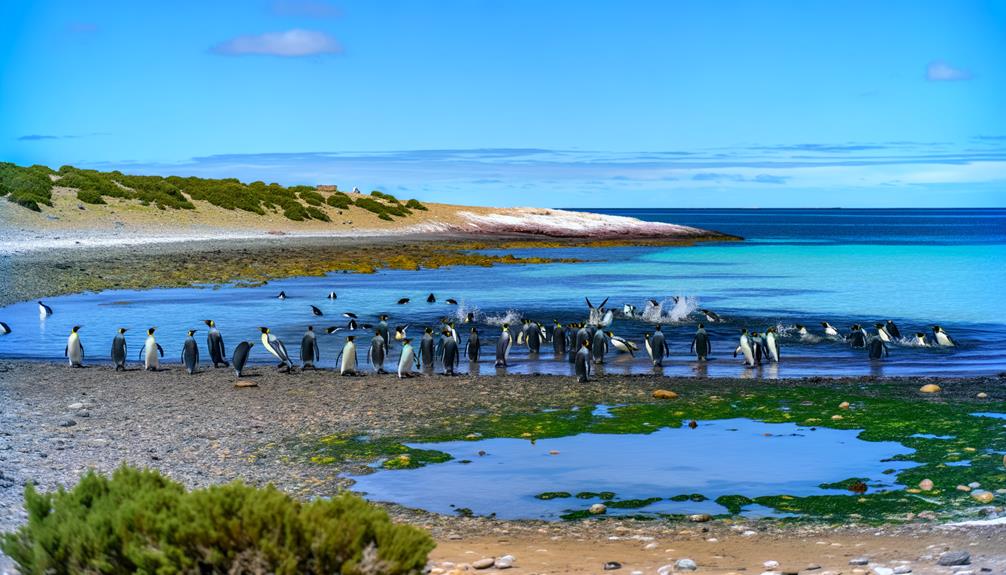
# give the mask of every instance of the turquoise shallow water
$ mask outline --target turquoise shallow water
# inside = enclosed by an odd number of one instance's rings
[[[129,327],[130,354],[136,356],[146,328],[155,325],[169,361],[177,361],[186,329],[203,328],[200,319],[215,318],[230,350],[241,339],[258,341],[258,325],[268,325],[295,353],[306,326],[345,326],[342,312],[353,311],[366,323],[383,311],[392,314],[391,325],[410,324],[409,335],[417,338],[424,325],[436,325],[443,316],[455,317],[465,338],[470,326],[459,324],[472,311],[485,346],[481,363],[462,362],[460,370],[493,374],[493,347],[501,322],[528,317],[548,323],[585,320],[584,296],[618,310],[628,303],[643,311],[651,298],[660,303],[659,320],[651,309],[648,318],[662,322],[673,352],[662,371],[669,375],[780,377],[815,375],[918,375],[993,374],[1006,371],[1006,290],[1006,210],[682,210],[618,213],[709,228],[745,236],[746,241],[681,248],[615,248],[507,251],[523,255],[567,256],[590,260],[585,263],[382,272],[371,275],[336,274],[325,278],[291,278],[257,288],[165,289],[70,295],[46,300],[56,314],[41,321],[34,301],[0,308],[0,320],[12,325],[13,333],[0,337],[0,356],[61,359],[69,328],[78,323],[89,361],[105,362],[116,327]],[[847,334],[852,323],[867,325],[892,318],[906,337],[940,323],[960,344],[956,349],[917,347],[908,340],[892,343],[888,359],[874,363],[844,342],[820,338],[820,321],[828,321]],[[760,331],[776,325],[782,334],[782,362],[749,370],[731,357],[740,327]],[[701,308],[713,309],[727,321],[708,326],[713,340],[713,361],[698,365],[687,352]],[[570,373],[570,365],[543,346],[543,354],[530,357],[523,348],[514,348],[509,373]],[[617,373],[651,372],[641,353],[635,357],[611,355],[599,370]],[[612,331],[642,346],[642,333],[654,329],[652,320],[616,318]],[[321,337],[322,366],[332,366],[347,332]],[[794,322],[807,325],[812,337],[799,338],[788,329]],[[253,363],[273,363],[259,345],[252,354]],[[324,310],[324,318],[311,315],[311,303]],[[282,289],[291,297],[282,302],[273,297]],[[439,297],[435,305],[424,302],[431,291]],[[413,298],[407,306],[395,305],[400,296]],[[448,297],[460,300],[460,307],[442,303]],[[338,300],[324,299],[334,289]]]

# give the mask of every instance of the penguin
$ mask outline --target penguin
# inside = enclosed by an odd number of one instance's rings
[[[294,365],[290,358],[284,343],[269,331],[271,330],[267,327],[261,327],[261,342],[266,350],[280,361],[279,368],[285,368],[286,373],[290,373]]]
[[[324,315],[321,309],[313,305],[310,305],[312,311],[312,315],[320,317]]]
[[[349,331],[354,331],[358,329],[358,323],[356,319],[351,319],[347,321],[347,323],[345,329]]]
[[[800,324],[796,324],[795,323],[794,328],[797,334],[802,337],[809,335],[809,333],[805,326]]]
[[[892,337],[887,330],[884,323],[876,323],[875,327],[877,331],[877,336],[885,343],[892,341]]]
[[[345,318],[352,319],[358,319],[358,315],[352,312],[345,312],[342,314]]]
[[[436,298],[434,294],[430,293],[426,299],[427,303],[431,303],[431,304],[436,302]]]
[[[778,363],[780,361],[781,353],[776,327],[768,327],[764,337],[764,344],[763,353],[766,359],[772,362]]]
[[[887,320],[885,327],[887,332],[891,337],[895,339],[899,339],[902,337],[899,330],[897,326],[893,320]]]
[[[835,338],[840,337],[838,330],[826,321],[820,323],[824,329],[825,335],[831,337]]]
[[[285,291],[281,291],[276,297],[276,299],[283,300],[284,300],[287,298],[287,294],[286,296]]]
[[[707,309],[701,309],[700,311],[705,317],[707,322],[714,323],[719,323],[723,322],[722,318],[712,311]]]
[[[456,344],[460,345],[460,337],[456,329],[455,324],[452,320],[447,323],[447,328],[450,333],[450,335],[454,340]]]
[[[254,343],[246,341],[242,341],[234,348],[232,356],[234,372],[237,377],[242,377],[244,368],[245,366],[251,349],[254,345]]]
[[[449,298],[444,301],[449,305],[458,305],[458,301],[456,299],[452,298]]]
[[[397,302],[398,305],[404,305],[409,303],[410,299],[410,298],[405,297],[407,298],[400,298]]]
[[[81,326],[74,326],[71,330],[64,352],[64,356],[68,358],[69,363],[71,367],[79,368],[83,367],[84,349],[80,340],[78,332]]]
[[[846,339],[850,342],[852,348],[866,348],[866,343],[867,335],[864,329],[858,324],[854,324],[851,328],[852,331]]]
[[[381,336],[384,340],[385,344],[385,355],[387,355],[389,348],[390,343],[388,326],[387,321],[389,317],[387,314],[382,314],[378,316],[379,322],[376,328]]]
[[[426,327],[419,344],[417,363],[421,365],[423,369],[431,368],[434,366],[436,353],[435,350],[435,342],[432,328]]]
[[[958,345],[945,331],[941,326],[935,325],[932,329],[934,339],[937,345],[943,347],[954,347]]]
[[[481,350],[480,349],[480,343],[478,331],[476,327],[472,327],[470,331],[470,336],[466,346],[466,355],[469,361],[474,362],[478,362],[480,357]]]
[[[631,304],[624,304],[622,312],[624,317],[632,318],[636,317],[636,311],[637,309],[635,305]]]
[[[144,364],[144,369],[148,371],[157,371],[159,364],[159,358],[164,356],[163,348],[157,343],[154,335],[156,328],[152,327],[147,330],[147,337],[143,346],[140,351]]]
[[[399,378],[411,378],[413,375],[412,371],[414,363],[416,368],[418,368],[418,362],[413,351],[410,339],[404,339],[398,366],[397,373]]]
[[[744,365],[751,367],[755,366],[754,352],[752,346],[752,342],[747,330],[748,329],[742,329],[738,345],[734,352],[734,356],[736,359],[738,353],[742,353],[744,357]]]
[[[127,347],[127,343],[124,335],[128,328],[119,328],[117,334],[113,339],[111,351],[111,357],[115,371],[126,371],[125,363],[128,356]]]
[[[40,319],[45,319],[53,314],[53,309],[49,306],[43,303],[42,301],[38,301],[38,307],[39,311]]]
[[[755,365],[761,365],[762,361],[766,356],[764,336],[757,332],[752,332],[750,335],[752,353]]]
[[[553,350],[556,356],[560,356],[565,355],[567,346],[567,337],[566,328],[557,320],[555,320],[552,335]]]
[[[465,319],[465,323],[475,323],[475,316],[474,312],[468,312]]]
[[[407,323],[406,325],[402,325],[396,326],[395,331],[394,340],[399,341],[404,340],[407,336],[406,331],[409,326]]]
[[[509,328],[509,324],[505,323],[502,327],[501,333],[497,342],[496,348],[495,367],[506,367],[509,353],[513,343]]]
[[[654,367],[662,367],[662,363],[665,356],[670,356],[670,351],[666,339],[662,331],[662,326],[658,324],[654,328],[654,332],[649,339],[649,343],[650,347],[649,354]]]
[[[527,331],[528,322],[529,320],[525,319],[521,319],[521,328],[517,331],[516,338],[516,345],[524,345],[524,342]]]
[[[614,334],[614,333],[608,330],[607,335],[612,347],[614,347],[619,353],[629,353],[630,357],[634,357],[634,352],[638,350],[638,346],[632,342]]]
[[[384,341],[380,334],[375,331],[375,334],[371,341],[367,356],[368,361],[376,373],[382,374],[386,373],[383,367],[385,356],[385,350]]]
[[[690,346],[690,352],[695,353],[699,362],[707,361],[708,357],[711,353],[711,341],[702,323],[698,323],[697,329]]]
[[[609,351],[609,341],[607,336],[603,330],[597,330],[593,337],[590,348],[594,363],[599,364],[604,363],[604,355]]]
[[[0,322],[0,335],[6,335],[10,333],[12,331],[9,325],[1,321]]]
[[[573,347],[576,354],[582,346],[584,342],[589,342],[591,339],[591,335],[587,327],[583,324],[579,324],[579,327],[576,332],[575,339],[575,344]]]
[[[607,298],[598,306],[594,306],[588,298],[584,298],[589,309],[588,320],[589,324],[600,327],[608,327],[613,320],[613,314],[610,310],[606,310],[605,306],[609,298]]]
[[[316,369],[315,362],[320,361],[320,350],[316,335],[312,326],[309,325],[302,339],[300,350],[300,358],[302,362],[302,370],[311,369]],[[353,336],[349,336],[351,339]]]
[[[578,384],[579,383],[586,383],[589,379],[591,369],[590,364],[591,351],[589,342],[584,342],[575,355],[574,364],[574,369]]]
[[[226,359],[226,353],[224,344],[221,334],[217,328],[214,320],[204,320],[204,323],[209,327],[209,331],[207,335],[207,346],[214,369],[221,366],[228,367],[228,362]]]
[[[870,338],[867,344],[868,351],[868,355],[871,360],[878,360],[882,358],[882,356],[889,356],[889,350],[885,340],[879,334],[880,328],[878,328],[878,334]]]
[[[331,335],[338,332],[343,330],[345,328],[334,326],[325,328],[326,335]]]
[[[181,356],[182,363],[185,367],[188,374],[193,375],[199,367],[199,351],[198,346],[193,336],[197,330],[189,330],[187,339],[184,341]]]
[[[540,352],[541,340],[541,334],[539,326],[535,323],[529,323],[524,337],[529,353],[537,354]]]
[[[448,330],[444,330],[443,334],[444,338],[444,343],[440,357],[444,370],[444,375],[453,376],[455,368],[459,365],[460,357],[458,345]]]
[[[352,376],[357,375],[357,356],[356,351],[355,336],[349,335],[337,360],[340,366],[340,375],[345,376]]]
[[[335,291],[328,292],[327,299],[333,300],[335,300],[337,299],[337,295]]]
[[[922,347],[928,347],[929,344],[926,338],[926,334],[923,332],[916,332],[915,337],[915,344]]]

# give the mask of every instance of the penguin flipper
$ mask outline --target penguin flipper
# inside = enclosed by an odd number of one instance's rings
[[[736,358],[738,354],[741,350],[741,347],[739,346],[734,350],[733,357]]]
[[[315,362],[320,361],[320,349],[318,344],[315,340],[313,347]]]
[[[157,349],[159,353],[162,358],[164,357],[164,353],[163,349],[160,344],[156,344]]]

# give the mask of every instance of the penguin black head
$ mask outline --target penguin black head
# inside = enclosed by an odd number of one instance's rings
[[[440,333],[444,336],[448,336],[449,337],[451,336],[451,332],[450,331],[445,329]]]
[[[741,329],[740,332],[741,334],[745,334],[749,331],[745,328],[743,329]]]
[[[307,329],[308,331],[312,331],[313,333],[313,326],[309,325],[308,324]]]
[[[73,326],[72,329],[72,333],[77,333],[81,326]]]
[[[403,344],[403,345],[408,344],[410,344],[412,340],[408,338],[402,340]]]
[[[923,332],[916,332],[916,334],[915,334],[917,338],[924,338],[926,334]]]
[[[770,327],[766,329],[766,333],[774,333],[776,332],[776,328],[774,327]]]
[[[662,326],[658,324],[654,327],[654,328],[656,332],[658,332],[662,331]]]
[[[702,329],[704,328],[704,324],[702,323],[698,323],[697,326],[698,329]]]
[[[431,334],[433,333],[433,329],[430,327],[426,327],[424,331],[425,331],[426,334]]]
[[[942,331],[942,330],[941,326],[937,325],[934,325],[932,329],[934,332],[938,332]]]
[[[509,323],[505,323],[501,326],[505,329],[509,328],[510,326],[510,324]]]
[[[759,337],[759,333],[757,332],[752,332],[752,337]]]
[[[795,324],[794,327],[798,330],[804,329],[805,326],[804,326],[800,324]]]
[[[470,330],[473,334],[477,333],[477,329],[476,327],[472,327]]]
[[[213,327],[215,326],[215,322],[213,320],[207,319],[202,321],[206,326]]]
[[[884,327],[884,324],[882,323],[875,323],[875,327],[879,329],[880,328]]]
[[[822,327],[828,327],[828,322],[824,321],[822,321],[821,324]]]
[[[188,336],[191,337],[195,334],[197,330],[193,329],[189,329],[191,330],[188,330]]]
[[[645,332],[644,335],[644,339],[649,339],[651,334],[649,332]]]
[[[127,328],[119,328],[118,331],[119,334],[124,334],[127,330]]]
[[[355,340],[355,336],[351,335],[347,336],[347,342],[352,342]]]
[[[261,333],[266,334],[270,331],[268,327],[260,327],[260,329]]]
[[[375,335],[381,335],[381,331],[379,329],[375,329],[374,331]]]
[[[379,319],[383,321],[388,319],[390,317],[386,314],[381,314],[379,317]]]
[[[156,327],[152,327],[147,330],[147,335],[153,335],[156,330]]]

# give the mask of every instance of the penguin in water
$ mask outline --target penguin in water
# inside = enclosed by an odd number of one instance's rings
[[[400,325],[396,326],[394,338],[397,341],[405,340],[407,336],[406,331],[409,326],[408,324],[404,325]]]
[[[854,324],[851,328],[852,331],[846,339],[850,342],[852,348],[865,348],[866,346],[867,335],[864,329],[858,324]]]
[[[385,359],[385,342],[378,331],[375,330],[375,334],[371,341],[370,347],[368,353],[368,361],[378,374],[382,374],[386,373],[383,367]]]
[[[868,355],[871,360],[880,360],[882,356],[889,357],[889,349],[886,342],[880,334],[882,327],[878,329],[878,334],[873,336],[868,340],[867,345]]]
[[[876,323],[875,327],[877,331],[877,335],[883,342],[887,343],[892,341],[892,335],[888,332],[884,323]]]
[[[466,346],[466,356],[470,362],[478,362],[481,354],[479,334],[476,327],[472,327],[470,331],[470,336]]]
[[[320,350],[316,335],[312,326],[309,325],[302,339],[300,350],[300,358],[302,362],[302,370],[311,369],[316,369],[315,362],[320,361]]]
[[[193,375],[199,367],[199,351],[198,346],[193,336],[197,330],[188,330],[188,336],[184,342],[181,355],[182,362],[185,367],[188,374]]]
[[[126,371],[125,363],[127,358],[127,343],[124,335],[128,328],[119,328],[116,335],[113,339],[111,350],[111,357],[115,371]]]
[[[232,356],[234,372],[237,377],[242,377],[244,368],[247,362],[249,356],[250,350],[254,345],[254,343],[246,341],[242,341],[235,347]]]
[[[937,345],[943,347],[954,347],[958,345],[940,325],[935,325],[932,329],[934,339]]]
[[[637,313],[637,307],[632,304],[624,304],[622,311],[623,316],[629,318],[635,318]]]
[[[418,360],[415,355],[411,343],[411,339],[404,339],[397,371],[399,379],[413,377],[413,364],[418,370]]]
[[[64,356],[68,358],[69,363],[71,367],[79,368],[83,367],[84,351],[78,332],[81,326],[73,326],[64,351]]]
[[[407,298],[400,298],[397,302],[398,305],[404,305],[409,303],[410,299],[410,298],[405,297]]]
[[[349,335],[347,338],[343,348],[337,360],[340,366],[340,375],[345,376],[353,376],[357,375],[357,353],[355,341],[355,336]]]
[[[609,341],[607,336],[603,330],[597,330],[594,335],[590,346],[592,356],[594,363],[599,364],[604,363],[604,357],[609,349]]]
[[[772,362],[779,363],[781,354],[776,327],[768,327],[764,337],[764,348],[763,350],[765,358]]]
[[[622,337],[616,335],[612,332],[608,330],[607,335],[611,345],[613,347],[620,353],[627,353],[632,357],[634,357],[634,352],[638,350],[638,346],[632,342]]]
[[[474,312],[468,312],[466,315],[465,322],[463,323],[475,323],[475,316]]]
[[[495,367],[507,367],[507,361],[513,342],[508,323],[504,323],[498,340],[496,346]]]
[[[335,300],[337,299],[337,295],[335,291],[328,292],[327,299],[333,300]]]
[[[592,335],[585,324],[580,323],[575,335],[574,353],[578,353],[584,342],[588,342],[592,340]]]
[[[315,316],[320,317],[324,315],[321,309],[313,305],[310,305],[310,306],[312,310],[312,314]]]
[[[590,360],[591,356],[590,343],[585,341],[576,353],[574,361],[574,370],[578,383],[586,383],[589,379],[591,369]]]
[[[433,368],[436,354],[435,349],[435,342],[432,328],[426,327],[419,343],[419,354],[417,359],[417,363],[421,363],[423,369]]]
[[[222,366],[227,368],[229,365],[226,356],[225,346],[220,333],[216,326],[215,320],[204,320],[204,322],[209,328],[207,336],[207,345],[212,363],[214,368]]]
[[[293,363],[290,358],[284,343],[274,335],[273,335],[268,327],[261,327],[261,342],[266,350],[280,361],[279,368],[285,368],[285,373],[290,373],[293,368]]]
[[[527,331],[528,323],[529,320],[525,319],[521,319],[521,325],[520,329],[516,332],[516,345],[523,345]]]
[[[887,332],[892,338],[899,339],[902,337],[900,331],[897,326],[893,320],[887,320],[885,327]]]
[[[654,367],[662,367],[663,358],[670,355],[669,347],[666,342],[666,338],[662,332],[662,325],[655,325],[653,334],[649,338],[649,347],[648,352]]]
[[[748,329],[742,329],[738,345],[734,352],[734,356],[736,359],[738,353],[742,353],[744,357],[744,365],[752,368],[755,364],[754,353],[751,338],[748,334]]]
[[[9,325],[4,322],[0,321],[0,335],[5,335],[9,334],[12,331]]]
[[[552,333],[552,341],[554,354],[559,356],[565,355],[567,346],[567,338],[566,329],[558,320],[554,320],[554,325]]]
[[[385,354],[387,355],[389,348],[390,342],[389,337],[389,333],[387,321],[389,317],[387,314],[382,314],[378,316],[379,322],[376,328],[378,332],[384,340],[385,344]]]
[[[801,338],[805,336],[809,335],[809,333],[805,326],[800,324],[794,324],[794,328],[796,332]]]
[[[705,317],[707,322],[714,323],[722,323],[723,321],[721,317],[713,311],[706,309],[701,309],[700,311]]]
[[[276,297],[276,299],[283,300],[284,300],[287,298],[287,294],[286,296],[285,291],[281,291]]]
[[[445,300],[446,304],[451,305],[458,305],[458,301],[456,299],[452,298],[449,298]]]
[[[352,312],[345,312],[342,314],[345,318],[352,319],[358,319],[358,315]]]
[[[38,307],[39,311],[40,319],[44,320],[45,319],[53,314],[53,311],[51,307],[45,304],[41,301],[38,301]]]
[[[444,370],[444,375],[452,376],[456,374],[454,371],[460,362],[459,346],[448,330],[443,330],[444,342],[440,357]]]
[[[541,333],[539,325],[533,322],[529,322],[526,329],[525,340],[529,353],[537,354],[540,352],[541,342]]]
[[[696,354],[698,361],[703,362],[708,360],[708,357],[711,353],[711,341],[702,323],[699,323],[695,334],[691,343],[690,351]]]
[[[436,298],[434,294],[430,293],[426,299],[427,303],[431,303],[431,304],[436,302]]]
[[[929,343],[926,338],[926,334],[923,332],[915,332],[915,345],[922,347],[928,347]]]
[[[144,369],[148,371],[157,371],[159,366],[159,358],[164,356],[163,348],[157,343],[154,335],[156,328],[152,327],[147,330],[147,336],[143,348],[141,348],[140,353],[144,363]]]
[[[824,328],[824,335],[831,337],[842,337],[838,334],[838,330],[836,327],[825,321],[822,321],[820,326]]]

